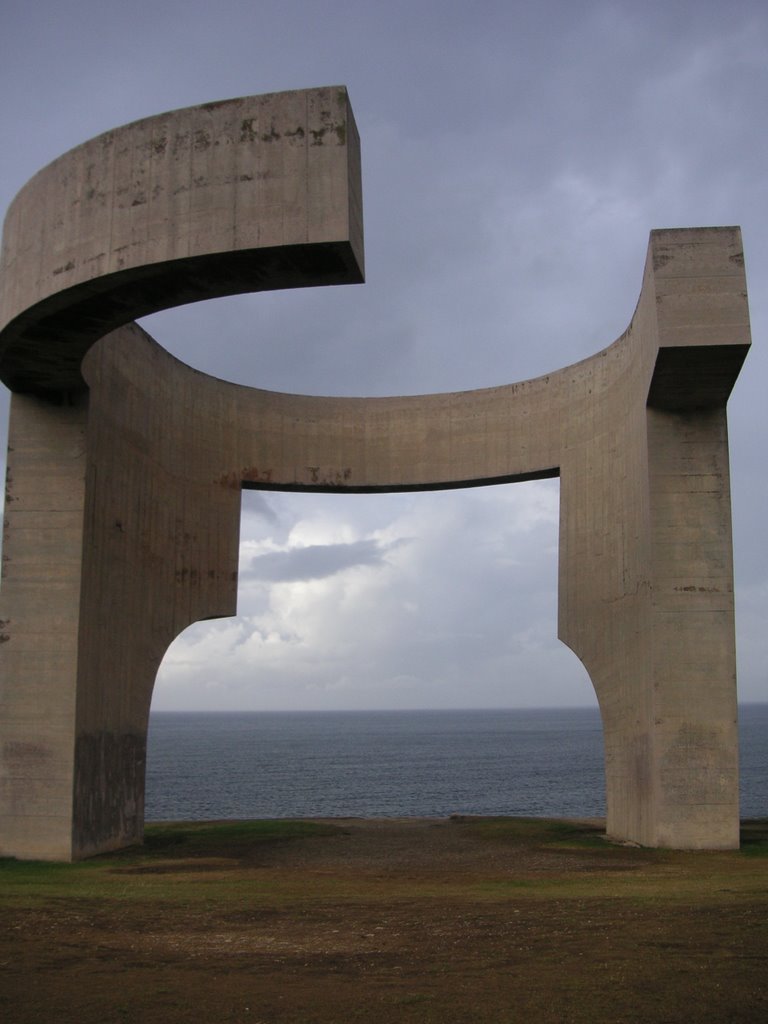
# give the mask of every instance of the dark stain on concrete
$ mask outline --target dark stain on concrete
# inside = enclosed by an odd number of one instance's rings
[[[274,121],[270,126],[269,132],[263,133],[260,137],[262,142],[269,143],[279,140],[282,136],[276,131]]]
[[[106,730],[80,734],[76,739],[73,829],[73,851],[75,857],[87,856],[97,851],[140,842],[143,834],[145,765],[146,761],[146,737],[139,732],[114,733]]]
[[[242,119],[240,130],[239,142],[253,142],[256,137],[256,132],[254,129],[254,118]]]
[[[67,272],[75,268],[75,264],[73,260],[69,260],[66,264],[57,268],[53,269],[52,274],[56,276],[62,273]]]
[[[193,148],[197,151],[203,151],[210,148],[211,142],[210,134],[207,131],[199,129],[194,132],[193,139]]]

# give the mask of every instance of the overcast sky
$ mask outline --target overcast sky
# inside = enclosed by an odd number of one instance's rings
[[[261,388],[328,395],[380,395],[468,389],[523,380],[587,357],[623,333],[637,300],[651,228],[740,224],[744,233],[754,346],[730,402],[740,699],[768,700],[768,546],[764,539],[768,295],[768,12],[764,0],[494,2],[182,0],[3,0],[0,15],[0,210],[36,170],[64,151],[111,127],[174,108],[241,95],[333,84],[347,85],[362,140],[367,284],[230,298],[152,316],[142,323],[159,342],[197,369]],[[556,640],[557,480],[457,492],[346,496],[249,492],[243,503],[240,618],[192,626],[169,650],[156,686],[154,709],[291,709],[559,706],[595,703],[590,682],[574,655]],[[8,395],[0,395],[0,446],[4,457]]]

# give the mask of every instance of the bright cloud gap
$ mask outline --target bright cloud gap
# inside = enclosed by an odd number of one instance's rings
[[[582,665],[556,638],[559,480],[547,480],[450,491],[352,495],[244,491],[242,512],[238,617],[194,624],[169,647],[158,676],[152,710],[336,710],[594,706],[596,698]]]

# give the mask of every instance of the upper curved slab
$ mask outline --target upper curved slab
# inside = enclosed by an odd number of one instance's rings
[[[112,334],[88,356],[84,376],[97,393],[101,377],[126,381],[124,390],[153,396],[165,419],[154,431],[159,438],[175,437],[173,466],[215,487],[358,492],[440,489],[557,476],[564,465],[591,487],[597,473],[594,450],[613,451],[625,431],[624,447],[635,449],[646,433],[646,406],[675,411],[724,407],[749,346],[749,323],[740,231],[737,227],[659,230],[651,234],[639,299],[630,326],[618,340],[584,360],[530,380],[462,392],[368,398],[286,394],[223,381],[190,368],[167,353],[135,324]],[[200,451],[199,437],[206,437],[205,452]],[[140,428],[131,422],[131,437]]]
[[[0,379],[13,390],[41,394],[82,388],[80,361],[93,342],[125,322],[171,306],[236,293],[306,286],[362,282],[364,275],[359,137],[345,87],[331,87],[233,99],[161,114],[112,130],[66,153],[38,173],[17,195],[6,216],[0,260]]]

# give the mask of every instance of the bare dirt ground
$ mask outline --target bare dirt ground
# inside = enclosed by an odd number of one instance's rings
[[[749,824],[741,852],[685,853],[614,846],[602,840],[599,823],[495,819],[407,820],[156,826],[148,830],[146,847],[74,865],[0,863],[0,1019],[8,1024],[132,1024],[240,1022],[251,1024],[438,1022],[449,1024],[484,1022],[763,1022],[768,1014],[768,822]]]

